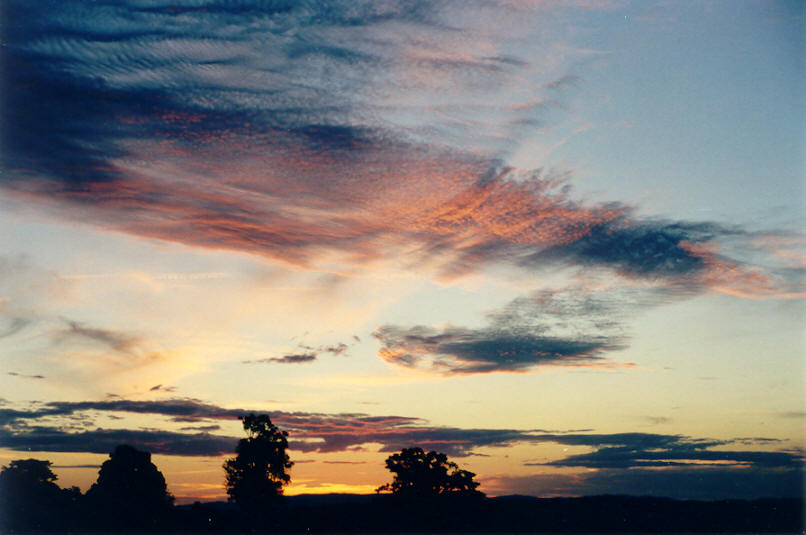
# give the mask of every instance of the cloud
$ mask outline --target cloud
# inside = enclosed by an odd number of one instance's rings
[[[307,353],[305,354],[296,354],[284,355],[280,357],[273,357],[254,360],[248,360],[242,362],[246,363],[269,363],[292,364],[297,364],[311,362],[317,360],[317,354]]]
[[[597,448],[593,452],[571,455],[561,459],[543,463],[525,463],[530,466],[578,467],[601,469],[626,469],[677,466],[701,466],[705,465],[745,467],[750,466],[768,468],[803,468],[804,458],[800,452],[770,451],[735,451],[719,449],[732,444],[752,445],[779,441],[763,437],[726,440],[693,439],[687,436],[640,433],[618,433],[609,435],[589,434],[539,435],[534,440],[544,440],[571,446],[588,446]]]
[[[40,417],[42,414],[38,412],[5,408],[0,408],[0,426],[6,425],[14,423],[18,423],[23,420]]]
[[[702,271],[705,266],[705,257],[690,249],[687,244],[711,241],[716,237],[727,233],[726,229],[713,224],[656,223],[651,222],[635,225],[624,219],[618,218],[592,227],[578,240],[550,247],[530,257],[527,262],[541,263],[546,260],[556,261],[573,259],[583,265],[613,266],[616,270],[630,276],[669,277]]]
[[[672,418],[667,417],[663,416],[646,416],[645,418],[649,423],[651,425],[662,425],[667,424],[672,422]]]
[[[41,333],[50,340],[51,347],[47,350],[57,350],[66,358],[60,359],[58,365],[67,367],[80,374],[103,375],[109,378],[122,371],[130,374],[137,370],[159,363],[164,363],[173,353],[156,347],[156,341],[141,334],[113,328],[102,328],[59,316],[58,321],[62,326],[48,328]],[[172,387],[162,387],[158,390],[173,392]]]
[[[391,452],[413,446],[441,451],[452,456],[468,456],[481,447],[502,447],[517,443],[538,444],[550,442],[565,445],[595,448],[593,452],[575,455],[541,464],[547,466],[602,468],[634,468],[703,464],[784,468],[802,466],[803,458],[800,452],[772,451],[724,451],[717,449],[735,443],[747,444],[748,439],[726,440],[698,439],[684,436],[647,433],[615,433],[611,434],[546,432],[538,430],[494,429],[469,429],[429,426],[426,421],[417,418],[397,416],[373,416],[357,413],[335,414],[271,411],[272,422],[289,432],[291,449],[303,452],[342,452],[366,444],[381,444],[380,451]],[[46,417],[68,416],[89,411],[165,415],[177,421],[231,420],[253,411],[242,409],[228,409],[190,398],[157,401],[114,400],[74,402],[50,402],[29,411],[0,409],[0,422],[5,422],[0,447],[19,449],[35,444],[74,448],[65,450],[51,449],[42,451],[82,451],[97,452],[98,445],[85,445],[86,450],[79,450],[82,440],[100,439],[112,441],[121,430],[102,430],[67,433],[55,427],[39,427],[30,423]],[[234,438],[208,435],[212,445],[204,445],[204,434],[165,433],[139,430],[127,437],[145,447],[158,442],[156,437],[163,436],[164,441],[158,444],[161,452],[182,455],[203,455],[207,453],[182,453],[182,451],[209,452]],[[753,438],[755,444],[766,443],[765,438]]]
[[[803,460],[801,456],[785,452],[751,451],[714,451],[688,447],[684,445],[676,445],[668,449],[655,451],[637,450],[627,447],[602,448],[592,453],[569,456],[564,459],[547,463],[553,466],[597,468],[622,468],[709,464],[716,465],[728,464],[738,466],[749,465],[769,467],[796,467],[802,465]]]
[[[171,417],[176,421],[190,422],[214,419],[235,419],[251,411],[243,409],[228,409],[190,399],[158,401],[115,400],[75,402],[51,402],[29,411],[0,410],[0,420],[12,424],[4,428],[0,441],[0,446],[12,449],[41,448],[45,451],[76,451],[103,452],[106,445],[117,440],[124,440],[136,445],[158,448],[161,453],[183,455],[206,455],[225,444],[230,437],[209,436],[211,444],[205,445],[203,435],[189,435],[181,433],[148,431],[102,430],[73,433],[50,427],[31,426],[29,422],[48,417],[62,417],[85,411],[126,412],[141,414],[159,414]],[[331,414],[273,411],[271,416],[274,423],[291,433],[291,448],[303,452],[337,452],[368,443],[381,443],[381,451],[390,452],[413,445],[439,450],[452,455],[465,455],[476,447],[488,445],[501,446],[528,439],[531,433],[517,430],[462,429],[425,426],[421,419],[396,416],[371,416],[363,414]]]
[[[378,354],[385,361],[402,366],[446,374],[464,374],[498,372],[524,372],[543,366],[630,367],[632,363],[619,363],[605,359],[602,354],[624,348],[627,338],[620,323],[626,317],[666,299],[665,290],[652,289],[646,290],[629,288],[589,291],[578,287],[550,291],[543,291],[515,299],[500,309],[489,312],[487,326],[474,329],[450,326],[437,329],[425,326],[403,327],[388,325],[381,326],[372,335],[383,344]]]
[[[157,454],[193,456],[217,456],[233,452],[238,439],[234,437],[226,437],[203,433],[191,434],[152,430],[104,429],[76,432],[67,432],[59,428],[40,426],[32,426],[14,431],[0,428],[0,447],[18,451],[48,451],[61,452],[108,453],[120,444],[131,444]]]
[[[0,330],[0,338],[10,337],[23,329],[33,321],[29,318],[23,317],[9,317],[6,322],[6,324]]]
[[[23,374],[15,372],[9,372],[6,374],[12,376],[16,377],[34,379],[45,379],[45,376],[41,375],[31,375]]]
[[[673,467],[657,469],[603,469],[572,474],[558,473],[546,473],[523,476],[503,476],[480,478],[487,493],[510,493],[541,496],[576,496],[583,495],[624,494],[626,489],[633,495],[638,495],[700,500],[778,498],[803,498],[803,469],[739,468],[706,466],[702,467]]]
[[[335,356],[346,355],[351,346],[342,342],[331,345],[325,345],[317,347],[310,346],[300,343],[297,347],[304,352],[283,355],[279,357],[272,357],[259,359],[245,360],[241,362],[245,364],[266,363],[270,364],[274,363],[285,364],[301,364],[316,361],[320,354],[327,353]]]
[[[108,6],[14,0],[4,2],[3,49],[3,189],[19,200],[45,203],[64,216],[140,236],[208,248],[245,252],[308,267],[335,253],[352,268],[382,258],[404,258],[406,264],[427,266],[439,276],[455,277],[497,262],[532,270],[554,265],[609,268],[626,277],[684,281],[689,288],[713,287],[738,294],[774,296],[779,288],[767,275],[702,248],[733,231],[708,223],[658,222],[635,217],[629,207],[616,204],[589,204],[571,198],[565,176],[539,171],[522,172],[509,168],[504,158],[517,136],[511,125],[537,121],[541,106],[523,105],[548,100],[569,87],[568,58],[554,57],[562,47],[530,50],[530,59],[512,53],[522,37],[552,30],[522,6],[484,5],[479,21],[468,16],[463,2],[353,2],[250,5],[207,0],[195,7],[127,1]],[[106,332],[82,332],[79,324],[69,334],[103,342]],[[561,347],[559,353],[575,354],[576,349]],[[502,21],[492,27],[481,19]]]
[[[159,385],[152,386],[149,390],[150,392],[154,392],[159,391],[171,393],[175,392],[177,390],[176,387],[170,386],[164,386],[161,384],[157,384]]]
[[[789,411],[787,412],[782,412],[777,415],[784,418],[791,418],[802,419],[806,418],[806,411]]]
[[[65,320],[69,328],[57,330],[53,335],[53,338],[56,343],[63,343],[72,341],[85,342],[87,341],[105,346],[109,349],[122,353],[131,353],[141,342],[140,338],[131,334],[119,331],[89,327],[81,323],[70,320]]]
[[[600,360],[596,353],[612,347],[607,340],[562,339],[536,335],[511,333],[485,329],[474,330],[461,328],[434,329],[422,326],[403,329],[393,326],[384,326],[372,333],[384,346],[378,354],[381,358],[391,363],[413,368],[424,368],[439,372],[456,374],[485,373],[496,371],[524,371],[542,364],[582,365]]]
[[[0,255],[0,341],[10,338],[28,328],[41,322],[46,315],[41,310],[55,303],[59,303],[69,292],[70,284],[60,280],[54,272],[42,269],[31,264],[30,259],[25,255]]]
[[[333,355],[344,355],[350,347],[346,344],[342,342],[337,344],[323,347],[321,351],[329,353]]]
[[[215,424],[210,425],[198,426],[191,426],[181,427],[180,430],[185,431],[191,431],[208,432],[220,430],[222,426]]]

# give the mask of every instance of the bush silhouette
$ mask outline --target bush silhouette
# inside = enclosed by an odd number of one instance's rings
[[[473,480],[475,473],[459,469],[458,465],[449,461],[445,454],[433,451],[427,452],[418,447],[413,448],[406,448],[386,459],[386,466],[394,475],[393,481],[375,489],[379,493],[389,492],[396,496],[417,499],[433,498],[438,496],[471,497],[481,497],[485,495],[476,489],[479,484]]]
[[[247,509],[259,508],[274,501],[282,495],[284,485],[291,480],[287,472],[293,465],[286,451],[288,447],[287,432],[279,430],[271,421],[268,415],[250,414],[242,418],[243,426],[249,437],[240,440],[236,448],[236,457],[227,460],[224,464],[226,476],[226,489],[229,496],[229,501],[234,502]]]

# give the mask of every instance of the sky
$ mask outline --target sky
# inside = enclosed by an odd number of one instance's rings
[[[124,442],[149,451],[179,503],[225,499],[223,463],[244,435],[238,416],[263,412],[290,435],[291,481],[285,493],[371,492],[391,479],[383,459],[406,446],[440,451],[474,474],[487,495],[573,496],[612,493],[704,499],[803,495],[806,257],[804,6],[798,2],[454,0],[369,1],[169,0],[77,1],[10,0],[3,2],[0,215],[0,464],[25,457],[51,460],[60,485],[88,488],[113,447]]]

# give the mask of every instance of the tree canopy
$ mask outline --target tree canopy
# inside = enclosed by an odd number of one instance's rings
[[[59,489],[55,483],[57,477],[50,468],[52,464],[50,461],[33,459],[12,460],[8,466],[4,466],[0,472],[0,485],[4,488],[13,488],[18,492],[24,489]]]
[[[277,428],[271,421],[268,415],[250,414],[242,418],[243,426],[248,436],[238,442],[235,458],[228,459],[224,464],[226,476],[226,489],[229,496],[229,500],[247,508],[260,506],[270,502],[282,495],[284,485],[290,482],[290,477],[287,472],[293,465],[286,451],[288,447],[288,433]]]
[[[51,461],[32,459],[21,459],[12,461],[0,470],[0,531],[10,531],[30,529],[48,529],[56,526],[65,519],[59,515],[72,504],[80,493],[79,488],[62,489],[54,482],[58,479],[51,469]]]
[[[110,459],[104,462],[101,466],[97,480],[87,492],[87,496],[96,501],[119,504],[125,503],[145,507],[156,507],[167,506],[173,503],[174,497],[168,492],[164,476],[151,461],[151,454],[128,445],[118,445],[110,455]]]
[[[377,492],[388,492],[402,497],[417,498],[428,498],[442,495],[465,496],[484,496],[481,492],[477,490],[479,483],[474,481],[475,473],[459,469],[458,465],[448,460],[445,454],[432,451],[426,452],[418,447],[404,449],[386,459],[386,466],[394,475],[393,481],[378,488]]]

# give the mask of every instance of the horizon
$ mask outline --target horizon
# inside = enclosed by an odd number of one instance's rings
[[[702,2],[461,0],[294,2],[198,0],[126,0],[115,5],[13,0],[2,3],[0,229],[0,467],[22,457],[51,460],[60,486],[89,488],[114,445],[125,443],[150,452],[178,503],[225,500],[223,463],[243,435],[238,415],[262,412],[289,435],[292,468],[285,494],[369,494],[391,479],[383,459],[410,445],[441,452],[473,474],[486,495],[563,496],[629,494],[688,499],[804,497],[806,260],[804,3],[796,2]]]

